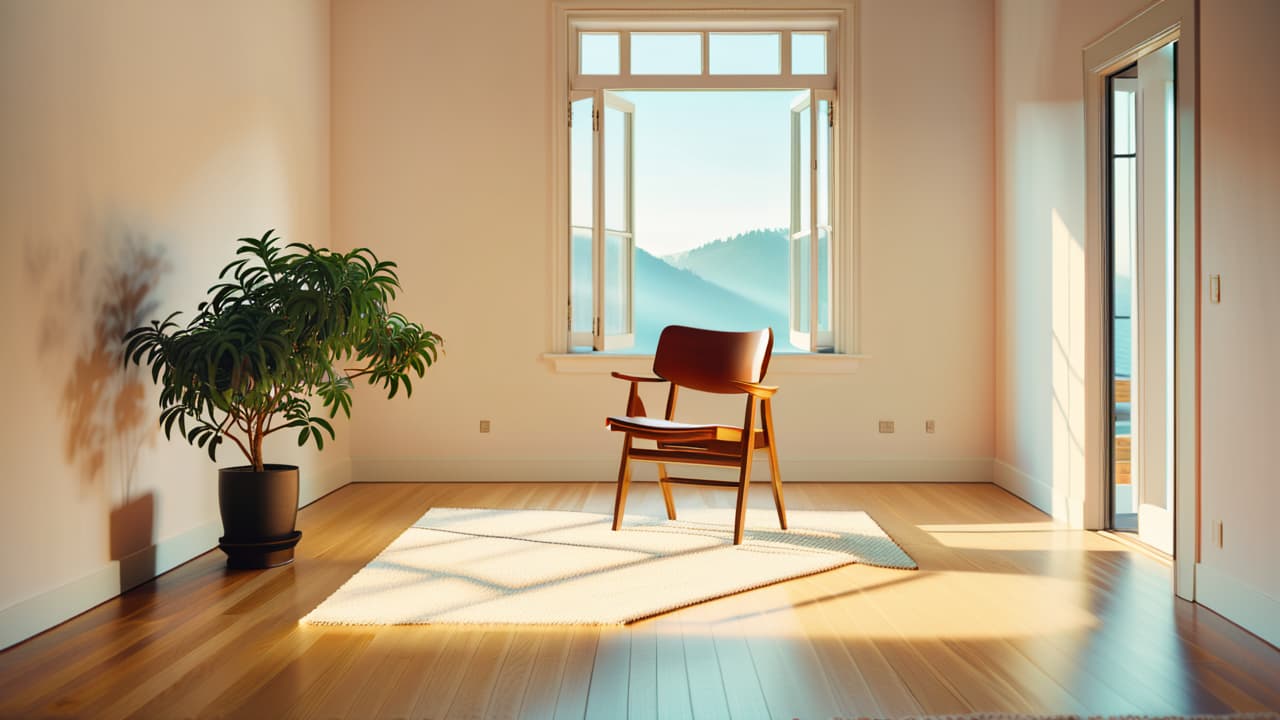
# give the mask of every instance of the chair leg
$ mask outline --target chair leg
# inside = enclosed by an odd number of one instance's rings
[[[744,459],[741,468],[736,507],[734,537],[734,544],[739,545],[743,542],[745,518],[747,508],[747,504],[751,464],[751,455],[749,452]]]
[[[772,443],[771,437],[768,449],[770,464],[771,480],[775,504],[781,529],[785,530],[788,528],[785,508],[777,458],[775,447]]]
[[[620,529],[630,482],[630,472],[629,453],[632,443],[631,435],[627,433],[624,440],[621,457],[614,511],[612,530],[616,531]]]
[[[666,508],[667,516],[669,520],[676,520],[676,514],[667,471],[665,463],[657,463],[659,482]]]
[[[771,409],[771,400],[766,399],[761,402],[762,409],[764,434],[767,444],[767,449],[769,456],[772,490],[781,529],[785,530],[788,528],[786,516],[775,442],[773,421]]]

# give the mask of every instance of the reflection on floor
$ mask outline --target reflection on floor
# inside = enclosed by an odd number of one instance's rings
[[[860,509],[869,512],[922,567],[916,573],[854,565],[700,604],[623,627],[409,626],[395,627],[311,627],[297,622],[432,506],[558,508],[610,513],[613,485],[603,484],[361,484],[345,487],[300,512],[301,543],[293,566],[258,572],[227,572],[221,555],[210,553],[0,655],[0,717],[396,717],[871,717],[986,712],[1099,715],[1163,715],[1280,709],[1280,652],[1205,609],[1173,598],[1169,564],[1098,534],[1064,529],[1016,498],[989,484],[787,484],[787,506],[797,509]],[[720,507],[731,522],[733,494],[679,487],[676,508]],[[654,483],[634,484],[629,513],[662,513],[662,497]],[[754,487],[753,506],[769,507],[768,484]]]

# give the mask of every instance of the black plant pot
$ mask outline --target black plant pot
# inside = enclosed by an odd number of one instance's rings
[[[228,556],[227,567],[257,569],[281,566],[293,562],[294,548],[302,534],[294,529],[299,495],[299,472],[296,466],[267,464],[260,473],[250,466],[219,469],[219,504],[225,535],[219,539],[219,546]]]

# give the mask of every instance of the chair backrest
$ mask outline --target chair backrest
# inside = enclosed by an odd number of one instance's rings
[[[672,325],[662,331],[655,354],[653,369],[655,374],[678,385],[705,392],[726,394],[743,392],[732,385],[730,381],[761,382],[766,374],[773,346],[773,333],[771,328],[748,332],[727,332]]]

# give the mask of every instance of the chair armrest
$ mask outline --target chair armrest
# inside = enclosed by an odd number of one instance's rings
[[[765,399],[771,398],[777,391],[779,387],[773,386],[767,386],[756,383],[741,381],[730,381],[731,384],[743,392],[758,398]]]
[[[633,376],[618,372],[611,372],[612,377],[632,382],[667,382],[664,378],[652,377]]]

